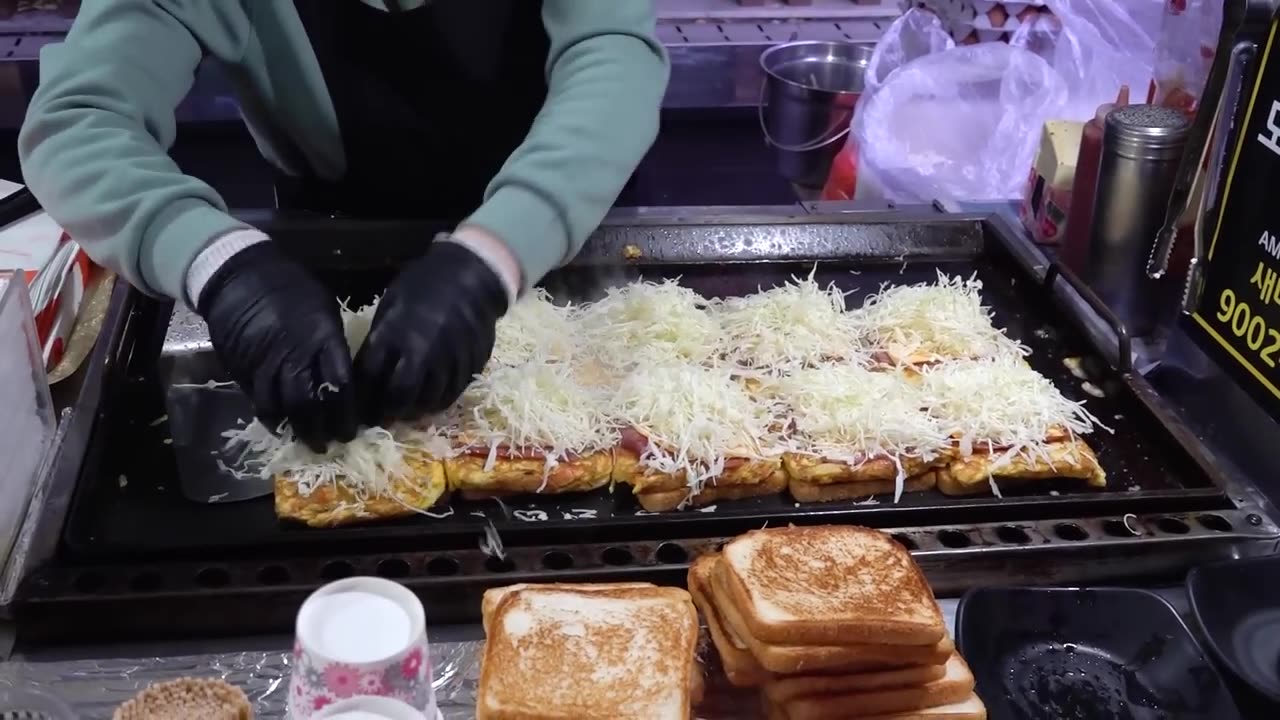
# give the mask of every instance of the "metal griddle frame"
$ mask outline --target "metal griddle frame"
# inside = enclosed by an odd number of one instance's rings
[[[1228,473],[1129,364],[1128,335],[1109,311],[1067,270],[1049,262],[998,214],[943,214],[933,207],[864,211],[822,203],[772,208],[681,208],[614,212],[572,265],[614,269],[638,247],[644,262],[658,265],[850,259],[871,263],[929,261],[971,257],[990,242],[1019,265],[1030,292],[1046,293],[1111,368],[1110,378],[1139,402],[1211,486],[1152,496],[1116,515],[1064,498],[1046,498],[1030,512],[1002,515],[992,522],[956,523],[933,511],[904,524],[876,522],[874,513],[829,513],[820,506],[801,506],[791,523],[858,522],[880,525],[915,553],[939,594],[957,593],[968,587],[1005,583],[1133,581],[1137,578],[1179,578],[1191,564],[1271,549],[1280,535],[1265,498],[1246,480]],[[503,560],[472,547],[424,548],[418,543],[335,546],[329,541],[283,554],[231,552],[222,556],[122,557],[72,561],[61,542],[69,505],[100,426],[121,389],[113,384],[135,353],[159,353],[158,341],[138,331],[152,302],[119,284],[98,346],[89,363],[81,399],[64,422],[62,447],[45,492],[24,528],[20,561],[9,569],[9,582],[21,581],[17,600],[10,608],[30,642],[47,642],[286,631],[303,597],[322,583],[353,574],[374,574],[399,579],[422,596],[432,622],[474,622],[483,589],[512,582],[640,579],[682,585],[689,561],[748,527],[696,523],[696,514],[650,517],[649,533],[619,538],[608,532],[549,532],[544,540],[509,542]],[[434,228],[395,222],[367,222],[254,214],[246,216],[307,263],[334,263],[332,250],[307,240],[322,234],[360,230],[361,257],[338,259],[348,270],[376,258],[403,257],[406,243],[422,241]]]

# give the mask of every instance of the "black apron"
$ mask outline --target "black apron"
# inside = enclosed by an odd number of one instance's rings
[[[528,132],[547,95],[545,69],[550,43],[541,19],[540,0],[429,0],[424,7],[388,13],[356,0],[295,0],[295,5],[317,57],[337,116],[347,163],[346,175],[334,182],[311,176],[296,178],[277,173],[277,206],[359,217],[425,218],[458,222],[480,205],[484,189]]]

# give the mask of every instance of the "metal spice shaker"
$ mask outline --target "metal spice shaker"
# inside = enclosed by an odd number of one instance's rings
[[[1149,279],[1145,269],[1156,237],[1163,225],[1167,207],[1188,135],[1189,122],[1183,114],[1168,108],[1151,105],[1130,105],[1114,109],[1106,116],[1094,211],[1091,224],[1086,281],[1119,318],[1134,337],[1143,337],[1155,330],[1162,305],[1168,300],[1170,283]]]

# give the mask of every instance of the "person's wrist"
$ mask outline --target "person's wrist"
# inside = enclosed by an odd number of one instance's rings
[[[185,279],[188,306],[195,308],[199,306],[200,296],[209,281],[214,275],[230,258],[249,247],[270,240],[266,234],[256,229],[249,228],[234,230],[223,235],[214,240],[199,253],[188,268]]]
[[[465,224],[458,227],[452,234],[441,240],[443,242],[453,242],[467,248],[482,260],[499,278],[507,294],[508,306],[514,305],[519,295],[522,284],[522,275],[519,262],[503,240],[483,227]]]

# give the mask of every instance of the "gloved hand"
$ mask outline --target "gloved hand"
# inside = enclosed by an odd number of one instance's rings
[[[323,452],[330,440],[349,441],[355,436],[358,420],[352,378],[351,358],[335,297],[271,242],[259,242],[232,255],[213,274],[200,292],[197,309],[209,327],[212,343],[222,364],[250,397],[258,417],[274,432],[286,419],[295,435],[316,452]]]
[[[456,400],[488,361],[494,347],[496,322],[508,309],[507,291],[498,275],[475,252],[454,242],[436,242],[427,253],[402,269],[381,298],[367,339],[356,356],[355,368],[363,422],[381,426],[391,421],[412,419],[444,410]]]

